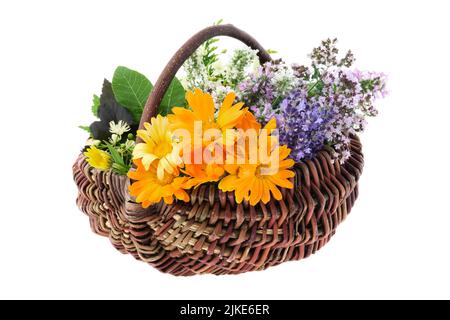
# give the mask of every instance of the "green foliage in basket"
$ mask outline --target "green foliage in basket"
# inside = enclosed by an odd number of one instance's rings
[[[110,169],[119,174],[125,175],[131,166],[132,152],[134,148],[134,139],[140,118],[149,95],[153,89],[153,85],[147,77],[136,71],[120,65],[115,71],[111,83],[105,79],[101,96],[93,95],[91,110],[93,115],[98,119],[89,126],[82,125],[78,127],[89,133],[90,136],[85,148],[87,153],[94,158],[103,160],[96,166],[105,170]],[[173,106],[185,107],[185,89],[178,79],[174,78],[167,91],[158,110],[159,114],[166,115]]]

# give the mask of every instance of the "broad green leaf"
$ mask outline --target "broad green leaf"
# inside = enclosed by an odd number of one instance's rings
[[[115,97],[117,101],[131,112],[135,121],[139,122],[144,106],[153,87],[150,81],[143,75],[138,72],[119,65],[115,70],[112,82],[112,86]]]
[[[95,95],[93,95],[92,106],[92,112],[96,118],[97,116],[98,118],[98,109],[100,105],[100,100],[99,96]]]
[[[181,106],[179,107],[185,106],[185,91],[180,81],[176,78],[174,78],[168,88],[158,109],[158,113],[164,116],[171,112],[171,109],[175,106]]]

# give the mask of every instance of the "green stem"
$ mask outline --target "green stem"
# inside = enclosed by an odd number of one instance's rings
[[[279,101],[283,98],[280,96],[278,96],[274,101],[272,104],[273,107],[275,107],[281,102]]]
[[[308,93],[308,96],[312,90],[317,86],[320,81],[321,83],[321,79],[320,79],[318,80],[317,80],[313,86],[309,89],[307,93]]]

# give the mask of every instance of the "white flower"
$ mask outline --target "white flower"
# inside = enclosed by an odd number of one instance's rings
[[[112,145],[116,145],[121,139],[121,137],[120,136],[116,134],[112,134],[112,136],[110,138],[110,142]]]
[[[125,143],[125,145],[124,145],[126,150],[132,150],[134,148],[135,144],[135,142],[131,140],[127,140]]]
[[[89,138],[86,142],[86,146],[98,146],[101,142],[100,140],[96,140],[92,138]]]
[[[219,60],[218,60],[211,65],[214,71],[214,75],[217,76],[221,75],[225,71],[225,67],[221,61]]]
[[[277,93],[281,95],[285,95],[286,94],[297,85],[298,81],[293,72],[292,68],[289,68],[285,66],[276,71],[272,79],[271,78],[271,83],[276,87],[278,92]]]
[[[250,73],[256,73],[260,67],[261,66],[260,63],[259,58],[255,58],[257,59],[253,59],[253,61],[250,67]]]
[[[121,136],[126,132],[130,131],[130,126],[125,122],[121,120],[116,124],[113,120],[109,124],[110,129],[109,130],[110,132],[119,136]]]

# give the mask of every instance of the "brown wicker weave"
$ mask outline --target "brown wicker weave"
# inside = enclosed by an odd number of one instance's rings
[[[293,167],[296,173],[293,190],[282,190],[283,198],[280,202],[273,199],[266,205],[260,203],[253,207],[246,203],[236,204],[233,193],[220,192],[216,184],[206,184],[190,191],[190,203],[179,202],[169,205],[162,203],[146,209],[133,202],[128,193],[129,178],[109,172],[99,171],[89,166],[83,155],[79,156],[73,167],[74,179],[79,189],[77,203],[80,209],[89,216],[92,230],[99,235],[108,236],[113,244],[120,252],[132,254],[135,258],[146,262],[163,272],[183,276],[210,273],[218,275],[233,274],[256,270],[262,270],[286,261],[297,260],[307,257],[327,243],[339,224],[349,213],[358,195],[358,180],[363,168],[363,157],[359,140],[356,136],[351,136],[351,157],[342,165],[332,161],[332,150],[325,148],[313,159],[298,163]],[[220,35],[233,37],[258,50],[261,62],[269,61],[270,57],[262,47],[246,33],[230,25],[222,25],[204,29],[189,40],[172,58],[158,80],[146,105],[141,121],[141,126],[154,115],[168,85],[185,59],[192,54],[199,45],[209,38]]]

